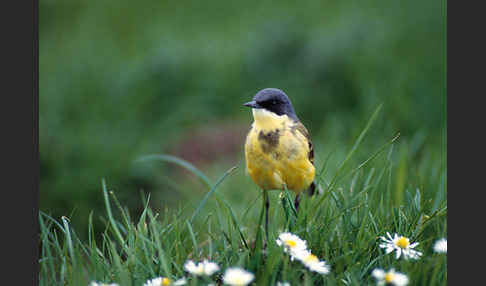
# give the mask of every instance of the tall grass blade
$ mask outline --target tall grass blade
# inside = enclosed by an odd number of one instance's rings
[[[189,222],[192,223],[194,219],[199,213],[200,211],[203,207],[208,199],[211,195],[224,180],[230,174],[238,167],[234,166],[231,168],[222,175],[215,184],[216,185],[212,186],[201,201],[193,214],[190,219]]]
[[[105,203],[105,207],[107,211],[108,218],[113,231],[114,231],[115,235],[119,242],[122,247],[128,252],[127,245],[126,247],[125,241],[121,233],[118,228],[117,223],[114,218],[112,213],[107,190],[106,183],[104,178],[102,178],[102,187],[104,198]]]
[[[349,152],[343,161],[338,168],[338,169],[333,177],[330,182],[326,189],[326,192],[328,192],[333,188],[337,181],[337,179],[341,172],[347,164],[360,145],[363,139],[376,119],[378,114],[381,109],[383,105],[384,104],[380,104],[375,110],[374,112],[368,121],[365,127],[362,131]],[[319,205],[321,204],[324,198],[323,196],[319,201],[318,204]]]
[[[146,155],[142,156],[135,160],[135,162],[147,162],[156,161],[172,163],[176,164],[186,169],[191,172],[203,181],[205,185],[209,188],[211,188],[212,184],[211,185],[210,181],[200,170],[190,163],[184,160],[174,156],[163,154],[152,154],[150,155]]]
[[[69,253],[71,258],[71,263],[74,269],[76,269],[77,266],[75,253],[74,250],[73,243],[69,226],[68,221],[68,220],[66,217],[62,216],[61,219],[63,223],[65,235]]]
[[[350,159],[356,151],[361,143],[363,139],[374,122],[376,120],[377,116],[383,105],[384,104],[380,104],[375,110],[371,117],[355,142],[352,148],[345,158],[345,159],[340,165],[328,188],[329,190],[335,184],[336,180],[337,177],[346,165]]]

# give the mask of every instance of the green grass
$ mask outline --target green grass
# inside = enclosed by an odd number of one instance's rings
[[[196,208],[207,185],[190,185],[173,164],[155,164],[156,169],[141,170],[140,166],[150,166],[145,161],[133,168],[133,161],[145,154],[171,154],[189,161],[213,181],[231,167],[237,165],[237,170],[217,191],[231,203],[236,215],[245,211],[244,203],[251,203],[259,194],[251,180],[244,176],[243,141],[220,140],[215,152],[192,152],[213,144],[207,137],[227,138],[235,135],[243,137],[251,121],[251,110],[241,105],[248,101],[262,88],[275,87],[284,90],[290,98],[297,114],[311,134],[319,170],[326,163],[325,180],[331,180],[378,103],[384,103],[378,119],[344,168],[356,168],[399,132],[401,137],[395,143],[392,161],[398,164],[401,155],[409,158],[401,163],[407,172],[396,188],[410,182],[426,193],[434,193],[427,188],[438,188],[429,177],[437,166],[439,146],[446,115],[446,2],[441,0],[423,1],[392,1],[386,0],[358,1],[313,0],[300,3],[293,1],[234,1],[229,5],[227,1],[136,1],[77,1],[45,0],[39,2],[39,83],[40,209],[57,219],[66,215],[83,240],[87,239],[87,218],[92,210],[95,231],[99,233],[104,228],[98,216],[104,212],[104,201],[100,191],[100,178],[104,176],[122,205],[128,208],[132,217],[138,217],[144,209],[138,193],[141,189],[152,197],[150,206],[154,211],[185,200],[188,208]],[[213,199],[208,199],[209,210],[215,204]],[[410,148],[405,155],[401,153],[408,143]],[[354,176],[343,168],[341,175]],[[349,177],[337,184],[349,184]],[[391,176],[399,174],[396,168]]]
[[[332,169],[330,155],[318,170],[318,181],[325,191],[321,196],[303,197],[297,216],[290,206],[294,195],[285,191],[281,197],[277,191],[270,192],[270,215],[269,238],[265,248],[263,248],[265,238],[262,221],[262,197],[254,185],[244,187],[233,173],[244,171],[239,168],[231,168],[213,183],[206,175],[188,162],[171,156],[157,155],[145,157],[139,160],[157,160],[173,163],[190,171],[203,182],[207,189],[206,194],[196,205],[185,204],[178,208],[156,212],[149,207],[150,197],[144,198],[143,213],[138,217],[132,218],[127,209],[120,205],[115,192],[110,190],[110,182],[102,181],[99,195],[104,197],[106,214],[98,218],[104,222],[105,229],[96,237],[93,213],[88,218],[87,240],[82,240],[75,229],[71,228],[68,217],[56,219],[41,211],[39,215],[41,232],[40,285],[86,285],[93,280],[117,283],[121,285],[142,285],[147,280],[161,275],[175,279],[187,277],[190,285],[207,285],[210,280],[196,279],[183,271],[183,264],[188,259],[199,261],[206,258],[218,263],[221,269],[210,281],[220,281],[225,268],[239,266],[255,274],[254,285],[275,285],[277,281],[286,281],[293,285],[371,285],[376,283],[370,274],[374,268],[394,269],[408,275],[411,285],[447,285],[447,256],[433,253],[432,246],[437,239],[447,236],[447,223],[446,168],[444,160],[431,157],[420,165],[418,179],[410,174],[406,151],[394,156],[396,147],[399,137],[395,136],[382,144],[361,161],[352,160],[366,137],[379,111],[379,106],[342,161]],[[329,264],[332,270],[327,276],[311,272],[297,261],[292,261],[274,241],[282,231],[290,231],[306,240],[311,251]],[[386,255],[383,249],[379,248],[380,238],[387,232],[400,234],[420,243],[417,249],[424,253],[420,260],[396,260],[393,253]],[[223,190],[229,189],[246,189],[244,208],[236,208],[229,193]]]

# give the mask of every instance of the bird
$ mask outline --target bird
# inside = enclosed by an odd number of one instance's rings
[[[294,202],[295,209],[298,210],[301,194],[306,190],[311,196],[316,191],[314,157],[314,150],[309,132],[299,119],[296,114],[289,98],[282,90],[275,88],[266,88],[257,92],[253,99],[243,105],[252,109],[253,122],[247,135],[244,147],[247,173],[256,185],[262,190],[265,208],[265,229],[268,239],[268,213],[269,207],[268,190],[292,190],[296,195]]]

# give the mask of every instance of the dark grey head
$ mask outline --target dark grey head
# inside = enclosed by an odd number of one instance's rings
[[[286,94],[282,90],[274,88],[266,88],[261,90],[254,96],[253,100],[244,104],[244,106],[259,109],[264,109],[270,111],[279,115],[286,115],[294,120],[298,120],[293,108],[290,100]]]

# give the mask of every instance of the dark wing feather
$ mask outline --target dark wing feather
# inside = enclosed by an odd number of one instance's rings
[[[308,157],[311,163],[314,165],[314,154],[313,145],[311,140],[310,135],[308,131],[304,125],[300,122],[296,122],[296,123],[293,127],[303,135],[305,136],[308,142],[309,150]]]
[[[304,125],[300,122],[296,122],[296,124],[291,128],[296,130],[306,137],[306,138],[308,142],[309,150],[308,157],[310,162],[314,165],[314,154],[313,145],[308,131]],[[318,193],[322,193],[322,192],[321,188],[316,186],[315,182],[312,182],[307,191],[307,193],[311,196],[315,194],[316,189],[318,189]]]

